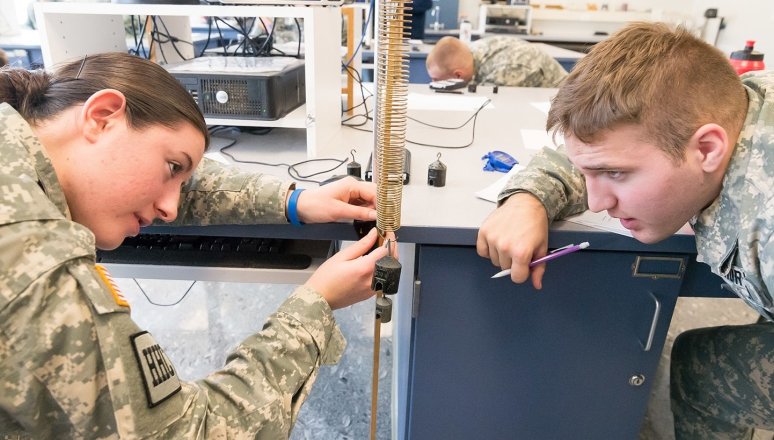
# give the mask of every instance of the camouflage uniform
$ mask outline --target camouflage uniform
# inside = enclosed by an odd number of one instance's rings
[[[71,221],[65,198],[49,159],[27,124],[8,104],[0,104],[0,438],[173,438],[178,439],[287,438],[301,406],[313,384],[320,365],[338,362],[345,344],[327,303],[318,293],[302,286],[268,320],[262,331],[245,340],[228,358],[224,368],[195,383],[180,381],[172,364],[150,334],[140,330],[130,317],[129,308],[104,271],[95,267],[95,238],[87,228]],[[181,218],[202,223],[231,222],[284,221],[284,199],[289,186],[271,177],[217,170],[207,163],[208,170],[194,178],[182,199]]]
[[[766,322],[755,325],[701,329],[684,333],[677,338],[672,353],[672,405],[675,416],[675,428],[678,439],[732,439],[749,438],[748,427],[774,428],[774,305],[771,297],[774,286],[774,242],[771,238],[774,227],[774,102],[774,72],[755,72],[742,77],[750,101],[746,119],[724,178],[721,193],[714,202],[691,221],[696,237],[698,260],[709,265],[712,271],[725,279],[727,288],[733,291],[760,314]],[[543,201],[551,220],[587,210],[585,182],[561,152],[544,149],[530,163],[526,169],[512,178],[498,197],[500,203],[513,193],[528,191]]]
[[[537,47],[528,42],[512,36],[495,36],[480,39],[471,43],[470,47],[474,61],[474,80],[480,84],[495,84],[501,86],[528,87],[557,87],[562,80],[566,77],[567,73],[557,61]]]

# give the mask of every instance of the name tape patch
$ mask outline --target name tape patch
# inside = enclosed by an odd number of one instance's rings
[[[180,381],[169,359],[150,333],[144,331],[130,336],[143,380],[149,409],[156,406],[181,390]]]

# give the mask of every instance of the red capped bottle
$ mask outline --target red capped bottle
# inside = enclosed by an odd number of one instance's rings
[[[731,52],[730,61],[736,72],[740,75],[749,71],[762,70],[765,68],[764,61],[764,54],[754,50],[755,40],[748,40],[743,50]]]

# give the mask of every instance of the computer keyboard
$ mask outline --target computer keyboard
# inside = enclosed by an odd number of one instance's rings
[[[331,242],[323,240],[301,240],[266,238],[252,238],[151,234],[142,234],[135,237],[128,237],[116,250],[106,251],[97,251],[97,262],[102,263],[137,264],[250,268],[285,269],[305,269],[311,265],[313,255],[325,257]]]

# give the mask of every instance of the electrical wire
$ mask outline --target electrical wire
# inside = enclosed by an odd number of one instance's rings
[[[334,171],[350,159],[347,157],[342,160],[333,158],[327,158],[309,159],[295,163],[288,167],[288,174],[296,180],[313,183],[322,184],[322,182],[310,179],[309,178]],[[331,161],[336,162],[336,165],[328,169],[305,175],[301,175],[297,168],[300,165],[316,162],[324,162],[327,161]]]
[[[267,45],[271,44],[273,47],[273,37],[277,19],[276,17],[273,19],[271,28],[272,29],[268,30],[266,25],[263,21],[263,19],[259,17],[258,19],[261,23],[267,33],[266,38],[260,48],[257,52],[257,56],[258,55],[262,54],[265,49]],[[267,54],[268,55],[271,51],[271,47],[267,53]]]
[[[347,66],[342,64],[349,76],[351,76],[359,85],[362,102],[347,109],[343,109],[341,113],[342,117],[348,112],[363,106],[365,110],[365,114],[359,113],[343,119],[340,124],[351,127],[359,127],[367,124],[369,117],[369,110],[367,104],[367,99],[374,96],[369,90],[366,97],[366,90],[361,79],[359,72],[351,66]],[[354,124],[347,124],[347,122],[360,117],[364,117],[365,119],[362,123]]]
[[[298,32],[298,40],[297,53],[296,58],[301,58],[301,51],[300,53],[302,38],[302,32],[300,24],[298,18],[294,18],[294,21],[296,25]]]
[[[156,34],[160,36],[165,36],[171,44],[178,56],[182,60],[188,60],[180,51],[177,46],[177,42],[189,44],[193,47],[193,43],[185,40],[183,40],[171,35],[165,23],[161,17],[157,17],[166,32],[164,33],[159,32],[157,27],[154,26],[156,30]],[[161,41],[158,42],[161,43]]]
[[[354,106],[350,109],[342,110],[342,116],[347,112],[363,106],[366,113],[359,113],[345,118],[341,120],[342,125],[358,131],[371,132],[374,130],[361,128],[374,119],[370,115],[366,100],[374,95],[370,91],[368,96],[365,96],[365,88],[360,75],[353,67],[343,65],[347,72],[360,86],[362,102]],[[408,116],[407,119],[429,127],[444,130],[458,130],[468,125],[472,121],[471,140],[467,144],[453,146],[433,144],[414,141],[406,139],[406,143],[419,146],[439,148],[442,149],[461,149],[470,147],[473,143],[475,139],[475,130],[478,115],[492,100],[486,99],[474,112],[471,116],[462,123],[455,126],[445,126],[433,124]],[[363,123],[350,124],[346,123],[357,118],[364,118]]]
[[[368,28],[368,26],[371,22],[374,9],[375,0],[372,0],[369,5],[369,12],[366,21],[363,26],[360,40],[353,53],[349,60],[344,64],[349,67],[360,49],[363,45]]]
[[[212,34],[213,21],[210,16],[207,21],[208,23],[208,30],[207,39],[201,51],[198,56],[200,57],[204,56],[205,52],[207,49],[210,43]]]
[[[204,56],[212,41],[213,25],[217,31],[224,56],[274,56],[273,52],[282,56],[289,56],[283,50],[273,47],[274,33],[278,18],[274,17],[270,28],[262,18],[249,18],[233,17],[237,25],[232,25],[222,17],[211,17],[208,21],[207,39],[197,57]],[[158,16],[146,16],[151,19],[143,21],[141,25],[137,24],[142,20],[142,16],[136,16],[132,15],[130,23],[134,46],[127,51],[131,54],[141,56],[146,59],[150,59],[153,52],[153,44],[158,42],[159,52],[164,63],[168,62],[162,46],[170,42],[178,57],[182,60],[187,60],[178,47],[176,43],[182,43],[194,46],[193,42],[184,40],[172,35],[163,19]],[[221,23],[237,33],[240,38],[236,47],[229,53],[233,40],[226,41],[220,26]],[[294,18],[298,34],[297,54],[291,56],[302,58],[301,45],[303,32],[298,18]],[[256,41],[250,36],[257,22],[261,23],[264,31],[257,37],[264,37],[263,41]],[[146,47],[144,36],[149,21],[153,22],[153,30],[150,36],[150,46]]]
[[[214,22],[219,35],[220,41],[221,46],[222,44],[223,51],[223,55],[226,56],[227,54],[227,47],[231,40],[227,41],[226,41],[223,36],[222,31],[218,23],[219,17],[214,17]]]
[[[145,20],[142,20],[142,16],[138,15],[137,17],[138,23],[142,22],[139,32],[139,39],[138,37],[137,30],[134,24],[134,14],[131,20],[132,25],[132,29],[135,42],[134,55],[140,56],[140,49],[142,49],[142,57],[146,59],[150,59],[149,52],[146,51],[144,43],[144,36],[147,24],[148,24],[147,15]],[[132,49],[128,52],[132,53]]]
[[[406,143],[418,146],[430,147],[444,149],[462,149],[470,147],[473,143],[475,139],[475,131],[478,114],[491,102],[488,98],[466,121],[458,126],[449,127],[439,126],[421,121],[414,118],[409,118],[416,122],[433,128],[447,130],[454,130],[462,128],[467,125],[472,121],[471,139],[467,144],[453,146],[433,144],[414,141],[407,138]],[[354,125],[346,124],[342,124],[348,127],[359,131],[372,132],[372,129],[364,129]],[[371,116],[366,119],[372,120]]]
[[[225,146],[220,148],[220,153],[229,158],[236,163],[251,164],[274,167],[287,167],[287,174],[296,181],[314,183],[319,185],[323,182],[309,178],[324,174],[333,172],[347,162],[349,158],[342,159],[330,158],[323,158],[309,159],[293,163],[276,163],[239,159],[227,150],[235,146],[238,141],[238,137],[217,136],[224,131],[241,132],[240,128],[223,126],[224,127],[215,127],[209,130],[211,136],[215,136],[230,140],[231,142]],[[334,162],[335,164],[329,168],[307,174],[302,174],[297,167],[316,162]],[[252,133],[259,135],[266,134],[271,130],[260,133]]]
[[[151,32],[151,45],[155,42],[157,41],[157,37],[154,37],[158,28],[158,26],[156,22],[157,18],[156,16],[152,16],[151,21],[152,19],[153,25],[153,29]],[[163,46],[159,40],[159,44],[158,45],[159,51],[165,64],[167,64],[167,59],[164,52],[163,47]],[[150,52],[152,55],[152,50]]]
[[[188,294],[196,283],[198,281],[194,280],[187,289],[180,298],[173,302],[167,304],[157,303],[150,299],[150,298],[140,284],[136,278],[132,278],[132,279],[148,302],[153,305],[163,307],[169,307],[174,306],[180,303]]]

